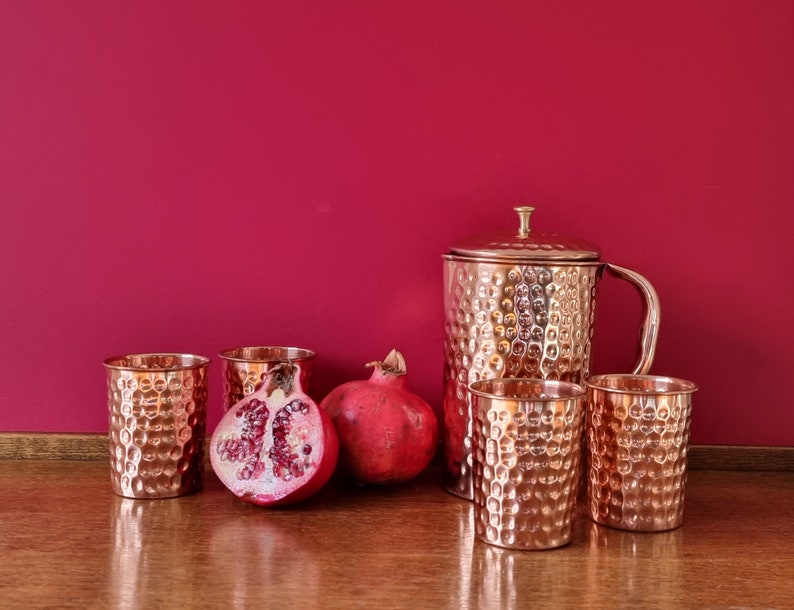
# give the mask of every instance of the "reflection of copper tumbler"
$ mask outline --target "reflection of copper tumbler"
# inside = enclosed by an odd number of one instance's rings
[[[117,495],[133,498],[163,498],[183,495],[200,490],[203,480],[207,401],[207,370],[210,359],[190,354],[159,353],[124,355],[105,360],[108,387],[109,437],[112,488]]]
[[[579,468],[582,446],[585,389],[578,385],[561,381],[516,378],[483,380],[470,384],[473,420],[473,472],[476,534],[481,540],[497,546],[527,550],[554,548],[567,544],[571,539],[579,477]]]
[[[313,351],[301,348],[276,346],[255,346],[251,347],[240,347],[222,351],[220,355],[223,367],[223,399],[222,406],[224,414],[241,399],[255,391],[263,382],[274,367],[285,362],[291,362],[299,371],[298,377],[303,391],[307,393],[315,355]]]
[[[589,463],[588,472],[588,499],[590,516],[597,523],[621,529],[640,531],[661,531],[675,528],[682,525],[692,402],[692,395],[698,388],[694,383],[681,379],[648,375],[616,375],[596,375],[587,380],[587,439]]]

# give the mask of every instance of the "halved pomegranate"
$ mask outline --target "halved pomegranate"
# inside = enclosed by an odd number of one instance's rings
[[[301,389],[294,365],[286,363],[271,370],[268,378],[258,390],[242,399],[228,410],[217,426],[210,440],[210,457],[213,470],[224,485],[244,501],[263,506],[272,506],[292,504],[306,499],[318,491],[328,482],[336,467],[339,449],[338,437],[330,417]]]

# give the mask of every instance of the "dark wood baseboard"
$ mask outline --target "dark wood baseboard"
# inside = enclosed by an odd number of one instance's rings
[[[106,434],[0,432],[0,459],[24,459],[91,460],[108,459],[108,442]],[[735,445],[694,445],[690,448],[689,469],[714,470],[761,471],[794,471],[794,447],[753,446]]]
[[[108,435],[99,433],[36,433],[0,432],[0,460],[55,460],[78,461],[93,461],[109,459]],[[205,458],[209,461],[209,456],[205,454]]]
[[[38,433],[16,432],[0,432],[0,459],[81,460],[90,460],[107,459],[109,454],[107,435],[96,433]]]
[[[712,470],[759,471],[794,471],[794,447],[776,446],[713,445],[693,445],[690,449],[688,464],[689,469]]]

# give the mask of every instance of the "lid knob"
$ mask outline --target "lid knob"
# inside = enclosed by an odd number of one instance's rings
[[[518,234],[518,238],[526,238],[530,233],[530,217],[535,208],[528,206],[520,206],[513,209],[519,214],[520,226]]]

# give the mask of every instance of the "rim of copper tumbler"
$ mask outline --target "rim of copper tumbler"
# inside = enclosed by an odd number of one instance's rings
[[[301,360],[310,360],[316,357],[315,352],[309,349],[289,346],[247,346],[245,347],[237,347],[223,350],[218,354],[223,360],[238,362],[272,362],[288,360],[292,361]]]
[[[150,352],[148,353],[139,353],[119,355],[107,358],[103,361],[103,365],[108,369],[140,372],[158,372],[180,370],[189,370],[201,368],[210,364],[211,360],[204,356],[189,353],[171,352]],[[140,365],[131,364],[131,361],[136,360],[140,361],[155,358],[174,358],[175,362],[173,366],[158,366]]]
[[[574,399],[585,396],[587,390],[581,385],[566,381],[536,378],[495,378],[475,381],[470,383],[468,387],[470,392],[480,397],[532,402],[545,401],[554,401]],[[539,386],[555,392],[551,394],[541,394],[537,396],[523,395],[516,392],[507,390],[504,386],[530,385]],[[485,391],[481,388],[500,384],[504,393],[500,394],[495,391]]]
[[[639,374],[600,374],[588,378],[583,382],[587,387],[595,390],[626,394],[649,394],[656,395],[689,394],[696,392],[700,389],[694,382],[681,378],[661,375]]]

